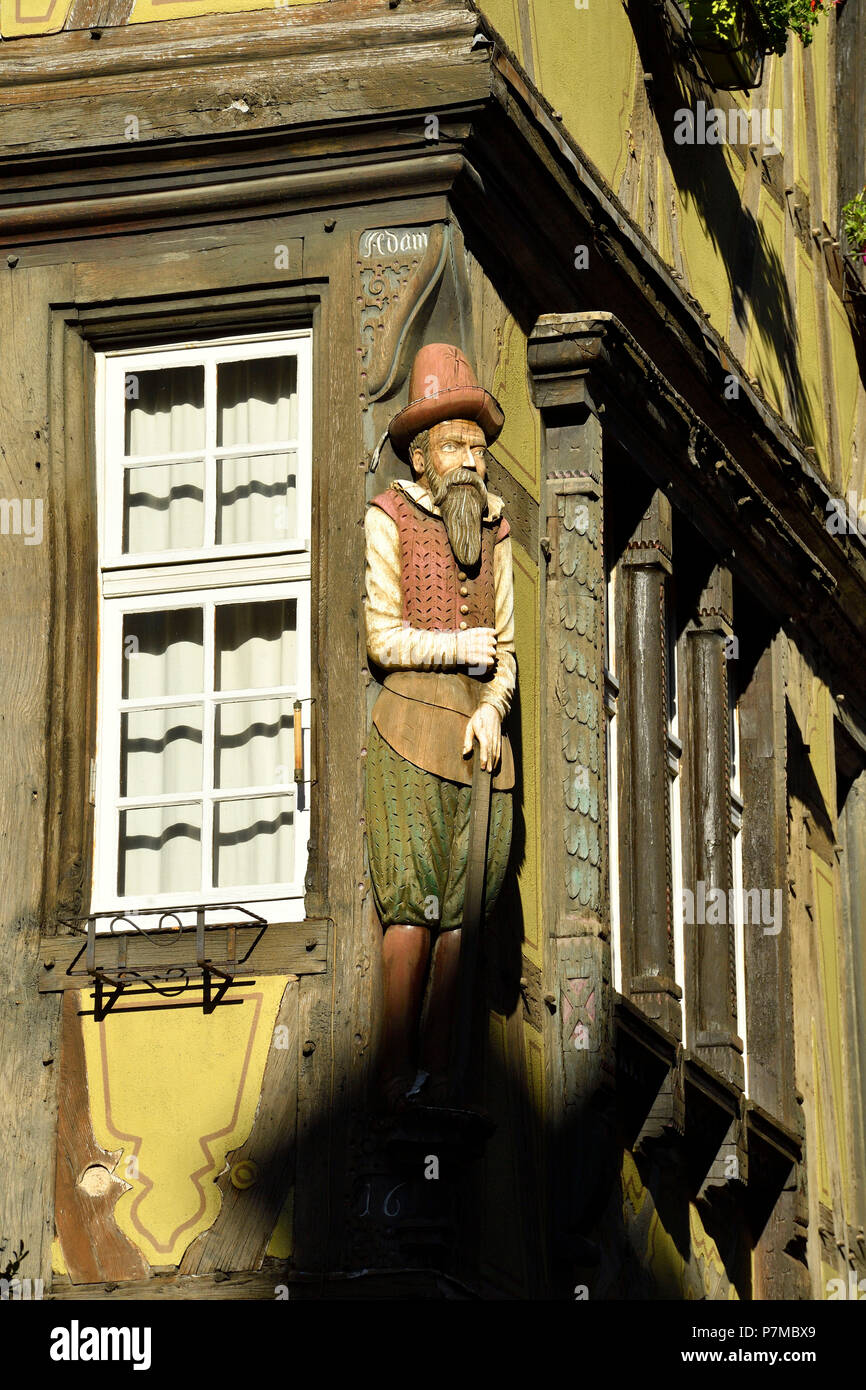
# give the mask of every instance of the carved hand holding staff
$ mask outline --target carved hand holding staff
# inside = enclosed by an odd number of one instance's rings
[[[425,1077],[420,1097],[428,1103],[447,1103],[460,962],[464,900],[478,866],[470,865],[473,761],[491,789],[483,910],[489,915],[503,883],[510,848],[514,775],[511,748],[501,728],[515,688],[511,541],[501,499],[487,492],[485,452],[505,423],[501,407],[478,383],[464,355],[455,347],[435,343],[419,350],[409,379],[409,405],[393,419],[388,432],[398,457],[409,459],[416,480],[397,483],[370,503],[366,518],[366,617],[368,657],[388,673],[373,712],[366,765],[366,821],[372,882],[383,929],[384,1029],[381,1064],[382,1099],[391,1108]]]

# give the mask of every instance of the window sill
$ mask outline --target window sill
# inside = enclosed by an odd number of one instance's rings
[[[328,967],[329,921],[323,918],[309,918],[298,922],[273,923],[263,927],[238,927],[236,980],[245,982],[266,975],[298,975],[324,973]],[[96,982],[86,968],[86,938],[72,933],[44,938],[41,945],[38,988],[40,993],[93,988]],[[126,968],[147,976],[195,960],[195,928],[186,928],[179,932],[164,932],[165,941],[157,944],[140,935],[126,936]],[[97,937],[95,966],[110,975],[117,969],[118,935],[105,934]],[[229,955],[225,928],[208,932],[208,956],[218,963]],[[184,989],[201,988],[201,972],[192,975]],[[130,978],[130,986],[136,989],[136,979]]]

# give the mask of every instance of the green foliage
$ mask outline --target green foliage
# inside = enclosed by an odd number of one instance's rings
[[[786,50],[789,28],[793,28],[794,11],[802,9],[804,5],[807,9],[811,0],[755,0],[756,8],[766,35],[767,47],[771,53],[782,55]],[[804,42],[811,43],[811,30]]]
[[[794,32],[806,47],[812,42],[813,29],[818,23],[821,15],[834,4],[837,0],[752,0],[765,32],[767,50],[780,55],[784,54],[789,31]],[[738,42],[740,32],[738,0],[686,0],[691,14],[696,38],[712,36],[733,44]]]
[[[855,255],[866,251],[866,187],[842,208],[842,220],[845,233],[852,251]]]
[[[820,16],[834,5],[837,0],[771,0],[777,9],[788,9],[787,25],[801,40],[804,46],[808,46],[812,41],[812,30],[819,22]],[[767,0],[755,0],[763,21]],[[775,51],[784,52],[784,48]]]
[[[692,32],[699,42],[702,38],[718,38],[735,46],[739,39],[738,6],[734,0],[686,0],[690,12]]]

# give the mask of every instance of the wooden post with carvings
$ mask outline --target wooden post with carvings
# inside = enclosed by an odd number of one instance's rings
[[[690,799],[686,824],[691,832],[687,839],[684,884],[694,894],[694,923],[685,927],[687,996],[690,1000],[690,1045],[700,1058],[741,1089],[744,1081],[742,1042],[737,1035],[735,923],[729,910],[733,888],[728,687],[725,641],[733,632],[731,574],[724,566],[715,566],[701,594],[696,617],[690,622],[685,643],[690,710],[687,737],[687,783]]]
[[[550,1013],[546,1057],[551,1122],[555,1133],[551,1190],[557,1262],[583,1263],[592,1257],[585,1238],[604,1203],[603,1185],[615,1169],[609,1146],[609,1084],[612,1074],[611,975],[604,742],[604,625],[605,591],[602,480],[603,425],[588,389],[584,346],[569,334],[570,317],[550,314],[539,319],[529,341],[528,356],[534,403],[542,414],[546,535],[542,539],[542,666],[542,780],[548,791],[541,804],[547,995]]]
[[[681,1037],[680,989],[675,980],[671,869],[671,822],[668,789],[667,631],[668,613],[667,588],[672,567],[672,523],[670,502],[660,490],[654,490],[647,513],[639,520],[621,561],[624,581],[620,589],[617,620],[622,646],[619,664],[623,675],[620,697],[623,778],[620,800],[622,836],[621,912],[624,992],[648,1015],[675,1037]]]

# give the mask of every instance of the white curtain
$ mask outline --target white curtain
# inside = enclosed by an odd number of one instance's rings
[[[218,464],[217,539],[219,543],[259,542],[270,543],[296,534],[297,478],[297,456],[295,450],[219,459]],[[218,447],[252,449],[298,439],[297,361],[292,357],[223,363],[218,366],[217,437]]]
[[[279,788],[293,788],[293,695],[231,698],[232,692],[294,685],[296,681],[297,610],[294,598],[239,604],[217,604],[215,610],[191,609],[127,614],[124,627],[124,695],[130,699],[154,700],[154,707],[125,711],[121,716],[120,795],[141,798],[190,793],[181,804],[133,807],[121,813],[119,891],[126,896],[291,882],[294,862],[293,799]],[[203,786],[211,769],[215,792],[259,786],[276,789],[265,797],[214,798],[211,882],[202,884]],[[203,630],[207,620],[214,620],[214,671],[203,673]],[[213,744],[205,748],[205,686],[211,694]],[[181,705],[159,706],[159,696],[190,696]]]
[[[130,554],[172,549],[201,547],[204,543],[204,459],[126,468],[124,512],[124,552]],[[201,365],[144,372],[127,376],[126,429],[126,453],[129,458],[205,451],[204,369]]]
[[[121,813],[118,889],[126,897],[288,882],[294,877],[293,798],[279,790],[293,787],[293,696],[230,699],[230,692],[296,685],[297,617],[295,600],[281,599],[127,614],[124,622],[123,693],[125,699],[153,701],[153,706],[121,714],[120,795],[155,800]],[[256,448],[297,438],[296,360],[286,358],[219,364],[217,379],[217,448]],[[296,468],[294,451],[285,449],[217,461],[217,541],[272,541],[295,531]],[[192,548],[203,544],[204,462],[175,462],[127,469],[125,532],[127,553]],[[126,408],[126,452],[130,458],[204,450],[204,369],[194,366],[140,374]],[[212,872],[204,875],[204,786],[211,781],[215,791],[257,786],[275,789],[266,796],[213,799]],[[213,670],[204,670],[204,623],[213,623]],[[158,797],[183,794],[183,803],[159,804]],[[161,697],[186,697],[180,705],[160,704]],[[204,746],[209,722],[214,739]]]
[[[217,450],[247,449],[251,452],[216,459],[216,544],[271,543],[297,534],[297,451],[273,446],[296,442],[298,430],[297,359],[289,356],[217,364]],[[205,467],[203,459],[127,466],[125,479],[124,552],[130,554],[202,547],[214,538],[203,536]],[[196,365],[143,372],[127,377],[126,450],[128,458],[203,452],[205,444],[204,369]]]

